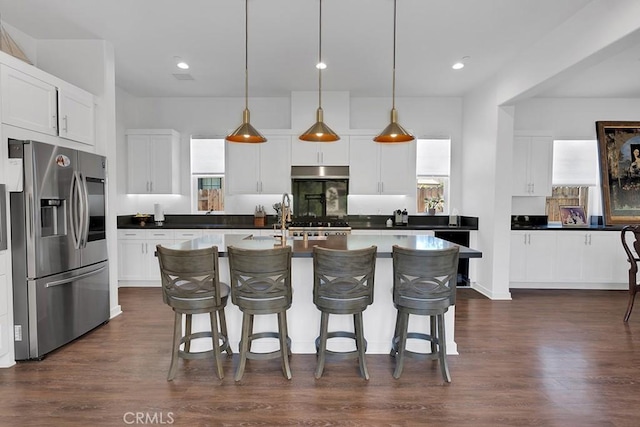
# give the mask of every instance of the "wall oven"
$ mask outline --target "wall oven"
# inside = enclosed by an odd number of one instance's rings
[[[327,218],[341,218],[347,216],[347,207],[349,176],[349,166],[292,166],[291,170],[293,201],[293,208],[296,218],[315,218],[319,220]]]

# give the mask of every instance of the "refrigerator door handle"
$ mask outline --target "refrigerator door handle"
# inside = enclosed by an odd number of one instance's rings
[[[103,266],[96,270],[85,273],[65,279],[45,283],[45,288],[48,288],[65,284],[84,278],[92,276],[97,274],[103,271],[107,267]]]
[[[79,182],[81,190],[80,194],[79,194],[82,200],[81,205],[82,210],[81,215],[82,215],[81,228],[81,239],[80,243],[81,247],[86,247],[88,241],[89,225],[89,210],[88,191],[88,187],[86,182],[86,178],[83,174],[79,173]]]
[[[28,220],[26,221],[27,233],[31,241],[33,241],[35,224],[33,208],[33,196],[30,192],[26,199]]]
[[[80,194],[81,192],[79,172],[74,172],[72,176],[70,197],[71,201],[70,217],[71,227],[71,232],[75,248],[79,249],[81,245],[81,235],[83,227],[83,219],[82,214],[84,201]]]

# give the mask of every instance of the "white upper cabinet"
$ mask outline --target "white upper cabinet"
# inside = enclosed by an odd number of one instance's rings
[[[226,142],[226,186],[228,194],[276,194],[289,193],[291,188],[291,136],[272,136],[266,135],[267,142],[259,144],[233,143]]]
[[[127,180],[128,185],[127,190],[129,194],[178,194],[180,190],[179,181],[179,154],[180,134],[174,130],[166,129],[133,129],[127,131],[127,150],[128,155]]]
[[[514,138],[513,151],[513,159],[512,166],[513,170],[512,193],[513,196],[550,196],[552,188],[552,169],[553,141],[551,137],[531,136],[517,136]]]
[[[92,145],[95,143],[94,116],[94,97],[89,93],[76,87],[69,85],[62,85],[58,90],[58,101],[59,133],[60,137]]]
[[[2,121],[11,125],[91,145],[95,145],[94,114],[94,98],[92,94],[55,78],[56,84],[50,83],[5,65],[0,65],[1,75]]]
[[[373,141],[373,136],[350,136],[350,170],[349,193],[356,195],[370,195],[374,194],[387,195],[405,195],[414,193],[416,184],[416,142],[389,144],[381,144]]]
[[[2,108],[2,121],[7,124],[51,135],[57,136],[58,132],[57,127],[57,90],[55,86],[7,66],[1,64],[0,69]]]
[[[345,166],[349,165],[349,136],[341,136],[340,140],[333,142],[316,142],[302,141],[295,137],[293,138],[291,151],[292,155],[292,160],[291,162],[293,166],[312,166],[316,165],[337,166]]]

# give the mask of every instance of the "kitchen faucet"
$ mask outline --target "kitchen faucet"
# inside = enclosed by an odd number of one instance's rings
[[[288,193],[284,193],[282,197],[281,208],[281,226],[282,240],[284,244],[285,239],[286,223],[291,220],[290,198]]]

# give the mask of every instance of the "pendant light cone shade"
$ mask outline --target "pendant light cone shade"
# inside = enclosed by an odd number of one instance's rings
[[[316,122],[307,130],[301,135],[299,137],[300,140],[308,141],[323,142],[334,142],[339,140],[340,138],[332,129],[323,122],[323,110],[319,107],[316,113]]]
[[[268,140],[250,124],[250,113],[248,107],[248,0],[245,0],[245,108],[243,112],[243,122],[237,129],[226,137],[226,141],[241,143],[263,143]]]
[[[307,130],[303,134],[299,136],[299,139],[304,141],[319,142],[334,142],[339,140],[340,138],[331,128],[324,123],[323,118],[323,113],[321,101],[322,77],[322,68],[318,66],[318,108],[316,114],[316,122]],[[319,0],[319,39],[318,60],[318,64],[322,63],[322,42],[322,0]]]
[[[250,124],[250,113],[248,109],[245,109],[243,113],[243,122],[233,133],[229,134],[226,138],[227,140],[232,142],[249,143],[262,143],[268,140],[257,130]]]
[[[392,100],[391,121],[389,125],[377,136],[373,140],[380,143],[395,143],[408,142],[414,140],[415,137],[404,129],[397,121],[398,114],[395,105],[395,85],[396,41],[396,6],[397,0],[394,0],[393,31],[393,62],[392,85]]]

